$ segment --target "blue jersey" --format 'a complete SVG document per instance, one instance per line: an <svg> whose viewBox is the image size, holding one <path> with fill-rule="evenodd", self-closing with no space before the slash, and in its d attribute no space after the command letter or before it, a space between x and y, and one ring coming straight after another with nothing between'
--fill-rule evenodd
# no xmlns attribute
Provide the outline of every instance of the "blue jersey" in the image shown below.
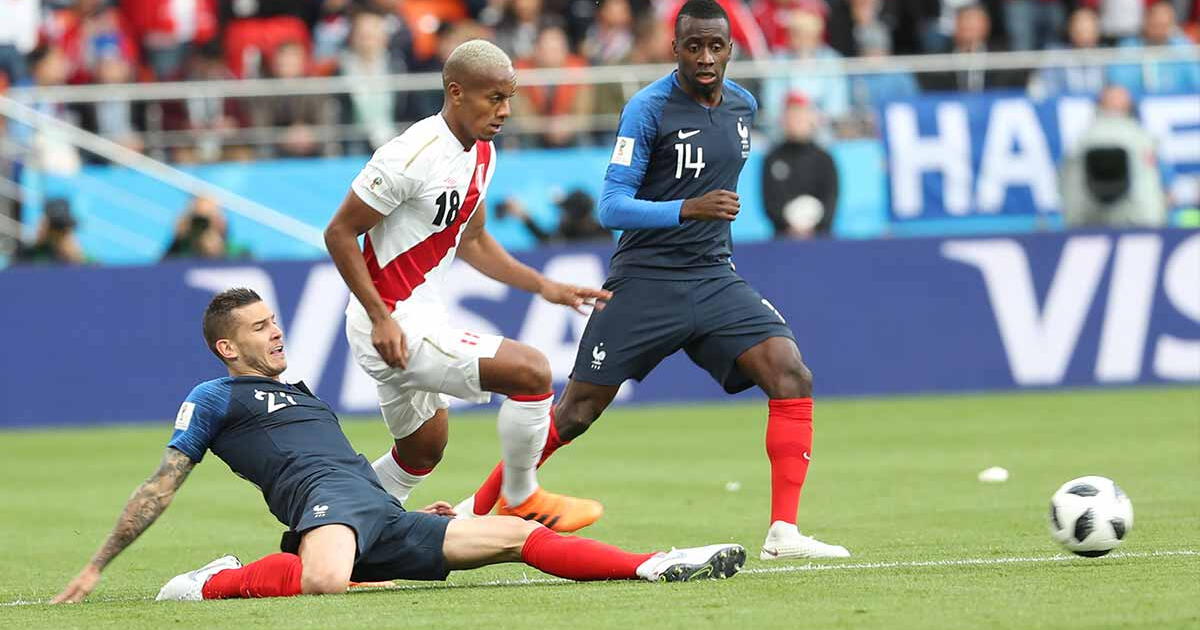
<svg viewBox="0 0 1200 630"><path fill-rule="evenodd" d="M341 480L355 484L368 483L383 491L369 462L354 450L342 431L337 417L329 406L311 393L303 383L286 384L269 378L243 376L221 378L205 382L195 387L182 405L177 416L174 433L168 444L198 464L209 449L235 472L260 489L273 515L281 522L293 528L298 527L311 493L318 483Z"/></svg>
<svg viewBox="0 0 1200 630"><path fill-rule="evenodd" d="M725 221L680 221L679 212L683 201L719 189L736 191L738 179L750 151L750 130L758 107L754 96L732 81L724 80L721 103L712 109L697 102L680 88L675 71L639 91L626 105L621 116L616 144L607 171L599 210L600 222L611 229L624 230L611 263L610 275L668 279L716 277L732 273L730 259L732 251L730 223Z"/></svg>

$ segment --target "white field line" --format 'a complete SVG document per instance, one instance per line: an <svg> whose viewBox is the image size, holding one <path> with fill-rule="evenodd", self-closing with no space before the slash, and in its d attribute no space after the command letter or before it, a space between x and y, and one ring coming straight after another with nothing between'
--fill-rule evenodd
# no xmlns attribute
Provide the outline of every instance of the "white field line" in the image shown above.
<svg viewBox="0 0 1200 630"><path fill-rule="evenodd" d="M1052 556L984 558L948 560L863 563L789 565L744 569L739 574L766 574L820 571L889 569L977 566L993 566L1015 564L1029 564L1062 562L1074 560L1085 561L1077 556L1060 554ZM437 583L405 584L357 589L352 592L411 590L512 586L546 584L567 584L573 581L559 578L521 578L459 584L452 582ZM1143 559L1161 557L1200 556L1200 550L1166 550L1146 552L1118 552L1090 562L1101 563L1110 559ZM43 600L18 600L0 603L0 606L17 606L45 604ZM118 602L149 601L143 598L127 597L103 598L97 602Z"/></svg>

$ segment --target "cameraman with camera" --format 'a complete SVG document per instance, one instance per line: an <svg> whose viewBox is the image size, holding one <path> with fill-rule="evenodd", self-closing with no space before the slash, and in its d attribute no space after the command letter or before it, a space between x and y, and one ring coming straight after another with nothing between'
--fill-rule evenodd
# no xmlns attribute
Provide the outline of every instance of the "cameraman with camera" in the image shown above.
<svg viewBox="0 0 1200 630"><path fill-rule="evenodd" d="M87 263L86 258L75 234L76 221L70 211L69 201L61 198L52 198L45 201L43 214L34 243L30 245L20 244L15 255L15 260L19 263L40 263L77 265Z"/></svg>
<svg viewBox="0 0 1200 630"><path fill-rule="evenodd" d="M229 257L229 246L227 240L227 223L223 213L215 201L205 197L195 197L177 222L173 240L164 255L164 259L185 258L224 259Z"/></svg>

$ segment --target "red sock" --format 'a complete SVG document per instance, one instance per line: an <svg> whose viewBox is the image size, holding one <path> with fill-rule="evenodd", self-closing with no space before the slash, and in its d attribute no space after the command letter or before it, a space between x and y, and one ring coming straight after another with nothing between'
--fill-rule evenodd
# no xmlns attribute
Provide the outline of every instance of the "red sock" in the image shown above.
<svg viewBox="0 0 1200 630"><path fill-rule="evenodd" d="M813 416L813 398L796 398L792 399L774 399L769 401L769 416L766 434L766 449L771 465L771 491L772 499L771 522L780 521L796 524L800 494L809 467L813 436L812 420Z"/></svg>
<svg viewBox="0 0 1200 630"><path fill-rule="evenodd" d="M560 535L545 527L533 531L525 541L522 551L522 559L528 565L555 576L579 581L621 579L633 579L637 577L636 568L655 554L649 553L640 554L628 552L613 546L583 537Z"/></svg>
<svg viewBox="0 0 1200 630"><path fill-rule="evenodd" d="M285 597L300 595L302 566L299 555L287 553L276 553L264 557L239 569L230 569L222 571L212 576L202 588L203 599Z"/></svg>
<svg viewBox="0 0 1200 630"><path fill-rule="evenodd" d="M496 504L500 494L503 475L503 462L499 462L475 494L473 510L475 514L480 516L488 514ZM558 448L569 443L560 440L554 422L554 413L552 408L551 413L551 419L545 445L538 464L539 468Z"/></svg>

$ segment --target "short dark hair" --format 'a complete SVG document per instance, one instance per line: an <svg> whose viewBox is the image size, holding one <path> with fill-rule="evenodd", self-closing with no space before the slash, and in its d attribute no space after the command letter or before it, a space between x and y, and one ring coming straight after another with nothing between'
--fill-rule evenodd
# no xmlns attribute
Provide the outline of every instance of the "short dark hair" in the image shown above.
<svg viewBox="0 0 1200 630"><path fill-rule="evenodd" d="M681 22L683 17L686 16L696 19L723 19L728 25L729 21L727 13L715 0L688 0L679 11L675 18L674 29L676 37L678 37Z"/></svg>
<svg viewBox="0 0 1200 630"><path fill-rule="evenodd" d="M203 333L206 343L215 356L224 363L225 360L217 350L215 344L219 339L228 338L232 321L232 310L262 301L261 297L253 290L246 288L232 288L219 293L211 300L206 309L203 318Z"/></svg>

